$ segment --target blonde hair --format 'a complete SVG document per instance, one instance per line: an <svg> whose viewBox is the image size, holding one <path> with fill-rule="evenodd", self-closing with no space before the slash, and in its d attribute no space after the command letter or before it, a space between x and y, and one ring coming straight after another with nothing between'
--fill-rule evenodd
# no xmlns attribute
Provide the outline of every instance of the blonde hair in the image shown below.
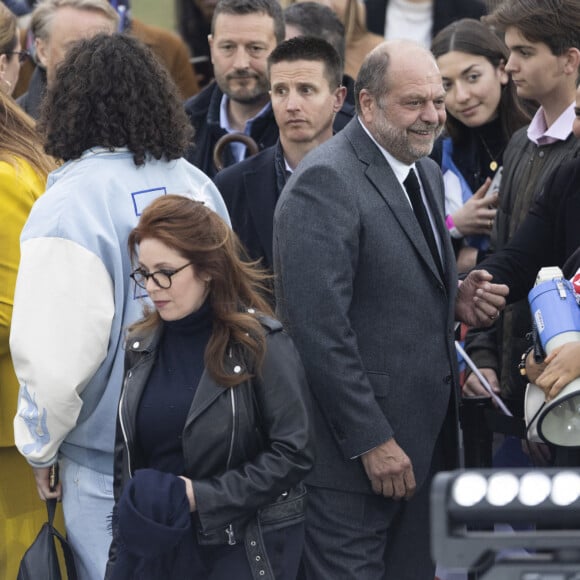
<svg viewBox="0 0 580 580"><path fill-rule="evenodd" d="M368 32L366 24L364 20L364 10L357 0L347 0L344 18L345 38L347 44L353 40L362 36Z"/></svg>
<svg viewBox="0 0 580 580"><path fill-rule="evenodd" d="M44 152L41 139L36 130L34 120L25 113L13 100L10 96L3 94L0 90L0 160L16 166L18 159L23 159L30 164L37 174L44 178L58 166L55 160Z"/></svg>
<svg viewBox="0 0 580 580"><path fill-rule="evenodd" d="M18 30L16 16L0 1L0 54L4 54L11 51L16 47Z"/></svg>

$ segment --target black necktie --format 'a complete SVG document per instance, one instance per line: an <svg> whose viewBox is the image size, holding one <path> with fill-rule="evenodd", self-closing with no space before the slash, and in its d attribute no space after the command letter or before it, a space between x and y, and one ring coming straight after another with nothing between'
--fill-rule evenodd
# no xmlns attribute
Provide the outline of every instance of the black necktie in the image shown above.
<svg viewBox="0 0 580 580"><path fill-rule="evenodd" d="M422 199L420 185L417 177L412 167L407 177L404 182L404 185L412 205L415 216L423 232L424 237L428 245L436 265L441 275L443 275L441 261L437 247L432 227L425 207Z"/></svg>

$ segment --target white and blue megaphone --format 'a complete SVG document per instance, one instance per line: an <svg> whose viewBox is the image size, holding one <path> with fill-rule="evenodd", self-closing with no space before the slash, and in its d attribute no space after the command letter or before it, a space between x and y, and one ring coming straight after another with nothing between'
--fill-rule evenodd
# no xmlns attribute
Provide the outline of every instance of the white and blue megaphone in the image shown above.
<svg viewBox="0 0 580 580"><path fill-rule="evenodd" d="M567 343L580 340L580 311L572 283L564 277L559 267L547 267L540 270L534 288L529 292L528 299L535 326L544 351L549 354L556 348ZM539 387L530 383L527 388L525 398L525 419L528 430L528 440L543 441L561 446L570 447L580 446L580 377L567 384L553 400L546 402L544 393Z"/></svg>

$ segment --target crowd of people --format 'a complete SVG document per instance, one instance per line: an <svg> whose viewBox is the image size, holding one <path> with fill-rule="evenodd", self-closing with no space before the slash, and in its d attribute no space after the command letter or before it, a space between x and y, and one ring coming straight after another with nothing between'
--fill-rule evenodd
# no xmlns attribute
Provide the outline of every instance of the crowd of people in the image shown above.
<svg viewBox="0 0 580 580"><path fill-rule="evenodd" d="M0 191L3 225L0 237L0 578L16 578L20 560L46 518L42 499L62 501L62 519L80 580L169 579L244 580L433 580L437 570L430 551L429 486L436 473L463 465L460 417L463 397L489 395L474 373L460 379L456 346L459 325L468 330L465 347L493 388L522 422L525 383L534 380L550 400L579 373L576 345L567 345L540 362L529 347L531 320L525 298L541 266L560 266L570 278L580 267L577 216L580 97L580 0L315 0L177 0L178 34L139 21L128 0L14 0L0 3ZM579 465L578 454L548 445L531 455L557 465Z"/></svg>

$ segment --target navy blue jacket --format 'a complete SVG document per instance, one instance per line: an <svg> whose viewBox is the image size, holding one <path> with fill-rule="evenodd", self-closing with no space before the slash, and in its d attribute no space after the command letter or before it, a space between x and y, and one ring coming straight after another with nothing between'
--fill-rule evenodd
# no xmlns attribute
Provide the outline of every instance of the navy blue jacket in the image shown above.
<svg viewBox="0 0 580 580"><path fill-rule="evenodd" d="M232 223L232 229L236 232L252 260L261 260L264 267L271 268L273 264L272 252L273 228L273 219L276 202L285 183L285 176L281 179L276 167L276 146L268 148L254 156L219 172L213 180L220 191L228 209Z"/></svg>

